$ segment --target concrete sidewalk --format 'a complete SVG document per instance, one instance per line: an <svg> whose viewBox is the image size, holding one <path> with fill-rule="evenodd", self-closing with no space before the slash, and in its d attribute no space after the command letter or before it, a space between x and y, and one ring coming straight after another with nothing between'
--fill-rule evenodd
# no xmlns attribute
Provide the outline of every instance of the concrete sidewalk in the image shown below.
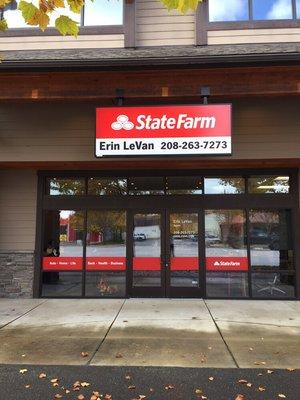
<svg viewBox="0 0 300 400"><path fill-rule="evenodd" d="M150 366L208 367L223 368L300 368L300 303L289 301L242 301L171 299L140 299L118 300L101 299L43 300L18 300L0 299L0 363L21 364L75 365Z"/></svg>

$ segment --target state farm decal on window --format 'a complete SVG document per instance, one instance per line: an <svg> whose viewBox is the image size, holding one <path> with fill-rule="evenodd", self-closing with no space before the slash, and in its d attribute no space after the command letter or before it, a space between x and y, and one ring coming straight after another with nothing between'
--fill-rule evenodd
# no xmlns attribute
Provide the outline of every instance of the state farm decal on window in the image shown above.
<svg viewBox="0 0 300 400"><path fill-rule="evenodd" d="M177 155L225 155L231 154L231 105L197 105L137 107L96 108L96 157L114 156Z"/></svg>
<svg viewBox="0 0 300 400"><path fill-rule="evenodd" d="M248 269L248 258L246 257L206 257L206 270L213 271L247 271Z"/></svg>

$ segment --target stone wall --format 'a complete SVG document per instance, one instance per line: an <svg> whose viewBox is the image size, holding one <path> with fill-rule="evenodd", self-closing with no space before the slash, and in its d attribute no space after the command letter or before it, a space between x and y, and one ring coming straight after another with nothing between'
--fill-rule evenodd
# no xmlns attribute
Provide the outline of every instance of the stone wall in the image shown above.
<svg viewBox="0 0 300 400"><path fill-rule="evenodd" d="M11 298L33 298L33 287L34 265L34 256L33 252L2 252L0 255L0 298L6 297Z"/></svg>

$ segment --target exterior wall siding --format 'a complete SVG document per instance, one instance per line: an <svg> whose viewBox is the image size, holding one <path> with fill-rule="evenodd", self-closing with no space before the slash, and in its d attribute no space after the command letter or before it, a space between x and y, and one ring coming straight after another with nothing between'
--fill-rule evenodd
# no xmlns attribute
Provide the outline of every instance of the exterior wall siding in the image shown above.
<svg viewBox="0 0 300 400"><path fill-rule="evenodd" d="M38 36L16 37L10 37L0 36L0 51L17 50L63 49L68 49L99 48L124 48L124 34L115 34L113 35L81 35L76 38L68 36Z"/></svg>
<svg viewBox="0 0 300 400"><path fill-rule="evenodd" d="M95 161L94 153L95 131L95 107L101 104L81 104L76 103L65 105L52 103L50 108L48 104L35 104L31 103L13 107L9 104L1 104L0 109L0 121L1 125L0 136L0 160L8 161ZM231 159L256 159L299 158L300 150L300 137L299 133L300 125L300 101L297 97L290 101L283 99L255 99L250 100L240 99L233 103L233 153ZM5 194L5 204L20 204L20 207L32 206L35 199L34 187L35 179L32 174L30 178L26 176L29 184L22 180L22 188L27 194L24 199L20 199L17 187L13 193ZM11 178L6 174L5 181L1 181L2 188L8 188L11 183ZM25 242L22 250L32 249L32 242ZM3 240L7 241L7 229L0 231ZM34 230L34 226L30 226L30 232ZM12 175L21 173L11 172Z"/></svg>
<svg viewBox="0 0 300 400"><path fill-rule="evenodd" d="M191 12L185 14L181 14L175 11L168 11L159 0L136 0L136 46L152 46L175 45L195 45L195 14Z"/></svg>
<svg viewBox="0 0 300 400"><path fill-rule="evenodd" d="M37 183L37 178L36 171L21 171L12 170L8 171L0 171L0 215L1 219L0 228L0 253L13 252L33 252L35 247L36 211Z"/></svg>
<svg viewBox="0 0 300 400"><path fill-rule="evenodd" d="M288 28L280 29L252 29L234 30L230 30L208 31L208 45L244 44L259 43L267 43L300 42L300 28Z"/></svg>

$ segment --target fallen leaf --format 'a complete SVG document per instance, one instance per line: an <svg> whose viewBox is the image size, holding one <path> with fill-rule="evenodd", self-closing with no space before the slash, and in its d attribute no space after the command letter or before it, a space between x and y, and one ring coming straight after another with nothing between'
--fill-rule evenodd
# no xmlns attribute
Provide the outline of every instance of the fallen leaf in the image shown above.
<svg viewBox="0 0 300 400"><path fill-rule="evenodd" d="M96 391L93 391L93 395L97 397L100 397L101 396L100 392Z"/></svg>
<svg viewBox="0 0 300 400"><path fill-rule="evenodd" d="M272 370L267 370L268 375L269 374L273 374L275 372Z"/></svg>
<svg viewBox="0 0 300 400"><path fill-rule="evenodd" d="M25 357L26 357L26 354L23 354L20 356Z"/></svg>
<svg viewBox="0 0 300 400"><path fill-rule="evenodd" d="M266 388L265 387L261 387L261 386L257 389L261 392L267 391L266 390Z"/></svg>
<svg viewBox="0 0 300 400"><path fill-rule="evenodd" d="M25 385L26 390L27 389L31 387L28 383L27 385Z"/></svg>
<svg viewBox="0 0 300 400"><path fill-rule="evenodd" d="M65 392L67 394L71 393L70 392L70 390L66 389Z"/></svg>
<svg viewBox="0 0 300 400"><path fill-rule="evenodd" d="M21 369L18 371L22 374L26 373L28 370L26 369Z"/></svg>
<svg viewBox="0 0 300 400"><path fill-rule="evenodd" d="M128 388L129 390L133 390L137 387L134 385L129 385Z"/></svg>
<svg viewBox="0 0 300 400"><path fill-rule="evenodd" d="M244 379L240 379L239 381L238 379L238 383L243 384L247 384L248 382L248 381Z"/></svg>
<svg viewBox="0 0 300 400"><path fill-rule="evenodd" d="M63 396L61 394L57 394L53 397L56 399L61 399Z"/></svg>
<svg viewBox="0 0 300 400"><path fill-rule="evenodd" d="M112 395L108 394L105 394L105 395L104 399L107 400L112 400Z"/></svg>
<svg viewBox="0 0 300 400"><path fill-rule="evenodd" d="M204 394L203 393L202 389L195 389L195 394L200 395Z"/></svg>
<svg viewBox="0 0 300 400"><path fill-rule="evenodd" d="M253 384L250 382L249 382L245 385L248 387L252 387Z"/></svg>
<svg viewBox="0 0 300 400"><path fill-rule="evenodd" d="M80 400L84 400L85 399L84 395L80 394L81 395L78 395L77 399Z"/></svg>
<svg viewBox="0 0 300 400"><path fill-rule="evenodd" d="M279 399L280 398L284 398L285 400L286 396L283 394L278 394Z"/></svg>
<svg viewBox="0 0 300 400"><path fill-rule="evenodd" d="M167 385L166 387L165 385L165 390L170 390L174 389L174 386L172 385Z"/></svg>
<svg viewBox="0 0 300 400"><path fill-rule="evenodd" d="M246 397L242 394L238 394L235 399L236 400L246 400Z"/></svg>
<svg viewBox="0 0 300 400"><path fill-rule="evenodd" d="M251 346L249 349L249 351L253 351L254 350Z"/></svg>
<svg viewBox="0 0 300 400"><path fill-rule="evenodd" d="M117 353L115 357L118 358L123 358L123 355L121 353Z"/></svg>
<svg viewBox="0 0 300 400"><path fill-rule="evenodd" d="M131 378L131 376L130 375L126 375L125 378L126 380L130 380Z"/></svg>
<svg viewBox="0 0 300 400"><path fill-rule="evenodd" d="M57 383L58 382L58 378L53 378L55 379L51 379L50 382L53 383Z"/></svg>
<svg viewBox="0 0 300 400"><path fill-rule="evenodd" d="M46 378L47 375L44 373L40 373L39 376L40 379Z"/></svg>
<svg viewBox="0 0 300 400"><path fill-rule="evenodd" d="M261 373L259 373L258 376L263 376L263 374Z"/></svg>
<svg viewBox="0 0 300 400"><path fill-rule="evenodd" d="M81 356L84 357L88 357L89 353L85 352L81 352Z"/></svg>
<svg viewBox="0 0 300 400"><path fill-rule="evenodd" d="M59 386L60 385L56 382L57 383L53 383L52 386L55 387Z"/></svg>
<svg viewBox="0 0 300 400"><path fill-rule="evenodd" d="M210 350L212 350L212 347L210 346L207 348Z"/></svg>
<svg viewBox="0 0 300 400"><path fill-rule="evenodd" d="M213 381L214 379L214 377L209 377L209 379L208 377L209 381Z"/></svg>
<svg viewBox="0 0 300 400"><path fill-rule="evenodd" d="M90 386L90 383L86 382L82 382L81 385L81 387L86 387Z"/></svg>
<svg viewBox="0 0 300 400"><path fill-rule="evenodd" d="M296 370L295 368L287 368L287 371L292 372Z"/></svg>

